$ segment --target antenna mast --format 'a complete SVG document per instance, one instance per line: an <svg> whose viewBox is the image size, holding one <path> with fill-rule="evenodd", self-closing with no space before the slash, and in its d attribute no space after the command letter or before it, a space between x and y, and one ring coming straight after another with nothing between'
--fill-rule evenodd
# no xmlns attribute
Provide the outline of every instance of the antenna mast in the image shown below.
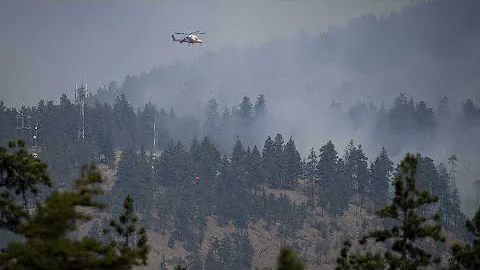
<svg viewBox="0 0 480 270"><path fill-rule="evenodd" d="M22 109L22 111L21 113L16 115L16 129L19 130L20 130L20 139L23 140L24 140L24 130L28 130L32 128L28 125L29 123L25 121L31 119L31 116L24 113Z"/></svg>
<svg viewBox="0 0 480 270"><path fill-rule="evenodd" d="M80 105L80 119L79 123L78 140L82 139L82 141L85 137L85 98L89 97L90 93L88 92L88 88L86 82L84 85L83 81L83 77L82 79L82 84L78 85L79 84L75 84L75 102Z"/></svg>

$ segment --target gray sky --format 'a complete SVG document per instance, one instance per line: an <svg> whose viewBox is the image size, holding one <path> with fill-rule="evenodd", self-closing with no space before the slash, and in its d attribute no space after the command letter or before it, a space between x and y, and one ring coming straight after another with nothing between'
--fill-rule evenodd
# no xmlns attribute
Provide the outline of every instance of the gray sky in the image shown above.
<svg viewBox="0 0 480 270"><path fill-rule="evenodd" d="M112 80L122 80L127 74L139 74L159 65L167 65L177 60L191 60L207 51L216 50L226 46L254 46L271 38L288 37L303 29L311 33L326 31L330 25L343 25L348 19L372 12L378 14L399 10L409 0L305 0L277 1L273 0L241 1L232 0L162 1L32 1L0 1L0 82L0 99L6 100L8 106L18 106L22 104L35 104L40 98L58 101L60 93L66 93L72 98L75 83L80 83L83 77L92 92ZM170 33L177 31L191 31L203 30L208 34L202 37L207 42L196 49L184 44L172 43Z"/></svg>

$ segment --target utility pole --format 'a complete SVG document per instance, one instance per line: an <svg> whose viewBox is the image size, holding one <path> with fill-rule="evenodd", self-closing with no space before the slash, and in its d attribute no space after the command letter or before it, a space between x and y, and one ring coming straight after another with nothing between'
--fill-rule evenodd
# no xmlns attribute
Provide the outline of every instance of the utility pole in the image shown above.
<svg viewBox="0 0 480 270"><path fill-rule="evenodd" d="M32 147L33 151L33 155L34 157L38 157L40 150L38 146L38 121L35 125L34 129L34 133L33 137L34 141L34 146Z"/></svg>
<svg viewBox="0 0 480 270"><path fill-rule="evenodd" d="M34 128L35 132L34 137L33 135L34 143L34 147L37 148L38 146L38 123L37 123Z"/></svg>
<svg viewBox="0 0 480 270"><path fill-rule="evenodd" d="M154 116L153 131L154 131L153 134L153 152L155 156L156 146L156 120Z"/></svg>

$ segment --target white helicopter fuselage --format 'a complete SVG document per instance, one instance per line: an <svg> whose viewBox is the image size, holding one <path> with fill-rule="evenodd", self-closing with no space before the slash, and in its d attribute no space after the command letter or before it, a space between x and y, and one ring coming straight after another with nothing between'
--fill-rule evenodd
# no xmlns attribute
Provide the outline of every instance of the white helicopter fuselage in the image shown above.
<svg viewBox="0 0 480 270"><path fill-rule="evenodd" d="M200 44L204 42L195 35L191 34L181 39L176 39L173 34L172 37L173 41L176 41L181 43L198 44Z"/></svg>

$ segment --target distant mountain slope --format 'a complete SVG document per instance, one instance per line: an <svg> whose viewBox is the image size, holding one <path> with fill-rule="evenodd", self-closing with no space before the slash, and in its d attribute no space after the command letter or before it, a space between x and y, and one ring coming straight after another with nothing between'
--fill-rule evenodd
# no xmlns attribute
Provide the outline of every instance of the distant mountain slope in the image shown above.
<svg viewBox="0 0 480 270"><path fill-rule="evenodd" d="M330 104L334 99L349 102L368 99L378 103L390 99L401 91L410 93L426 102L437 102L441 95L446 94L457 100L463 100L469 97L479 97L478 87L480 80L478 73L480 69L480 32L476 31L480 25L480 1L435 1L426 3L420 3L406 7L402 11L383 18L368 16L351 20L347 27L334 27L321 36L310 36L303 32L288 40L276 40L258 47L242 51L231 48L205 54L190 64L180 63L165 67L156 68L140 76L128 76L119 89L138 105L150 100L162 107L180 107L191 113L197 113L210 97L215 96L220 102L231 103L243 95L265 93L275 111L280 113L286 104L294 107Z"/></svg>

